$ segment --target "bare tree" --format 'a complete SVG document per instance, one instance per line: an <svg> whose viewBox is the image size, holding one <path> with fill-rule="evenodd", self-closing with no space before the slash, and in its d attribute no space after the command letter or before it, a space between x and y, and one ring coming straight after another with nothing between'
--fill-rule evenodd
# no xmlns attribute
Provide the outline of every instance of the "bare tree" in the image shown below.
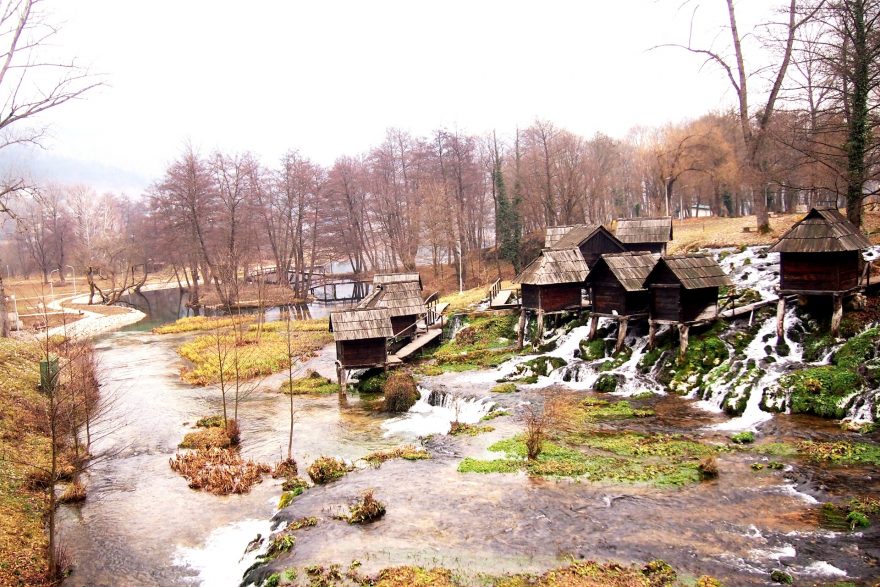
<svg viewBox="0 0 880 587"><path fill-rule="evenodd" d="M101 84L74 60L60 58L50 53L52 42L58 30L43 7L43 0L0 0L0 95L2 99L0 106L0 150L16 144L39 144L47 128L34 125L41 114L80 96ZM0 212L9 214L8 197L25 186L25 181L18 176L0 180Z"/></svg>

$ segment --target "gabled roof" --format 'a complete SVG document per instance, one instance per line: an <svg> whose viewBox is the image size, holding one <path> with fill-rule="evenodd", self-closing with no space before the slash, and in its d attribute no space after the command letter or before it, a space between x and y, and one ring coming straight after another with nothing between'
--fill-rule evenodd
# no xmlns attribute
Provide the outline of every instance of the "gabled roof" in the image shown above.
<svg viewBox="0 0 880 587"><path fill-rule="evenodd" d="M334 336L334 340L339 341L358 340L374 338L388 338L393 337L393 331L388 310L384 309L356 309L339 312L333 312L330 316L329 327Z"/></svg>
<svg viewBox="0 0 880 587"><path fill-rule="evenodd" d="M666 256L661 258L655 268L649 275L647 282L652 283L651 276L661 265L665 265L674 275L685 289L697 289L726 286L732 286L733 283L714 258L708 255L695 254L691 255Z"/></svg>
<svg viewBox="0 0 880 587"><path fill-rule="evenodd" d="M390 273L388 274L375 274L373 277L373 283L377 285L392 283L397 283L414 282L418 283L420 290L422 285L419 273Z"/></svg>
<svg viewBox="0 0 880 587"><path fill-rule="evenodd" d="M592 275L600 264L605 264L614 276L627 291L639 291L645 289L645 280L660 259L660 255L643 252L628 252L626 253L604 254L599 259L590 274Z"/></svg>
<svg viewBox="0 0 880 587"><path fill-rule="evenodd" d="M598 232L605 231L612 239L616 238L600 224L593 224L591 225L577 225L571 228L552 248L561 250L580 246L584 242L588 240Z"/></svg>
<svg viewBox="0 0 880 587"><path fill-rule="evenodd" d="M516 279L516 283L535 285L545 285L583 282L586 278L589 270L585 259L577 247L563 250L551 249L544 250L541 256L528 265Z"/></svg>
<svg viewBox="0 0 880 587"><path fill-rule="evenodd" d="M388 310L391 317L426 314L426 309L420 293L421 288L418 281L407 281L405 282L391 282L374 286L374 290L358 304L357 308L362 309L384 308Z"/></svg>
<svg viewBox="0 0 880 587"><path fill-rule="evenodd" d="M545 235L545 248L553 248L559 240L569 232L576 225L565 225L563 226L547 227Z"/></svg>
<svg viewBox="0 0 880 587"><path fill-rule="evenodd" d="M673 237L672 217L659 217L657 218L646 218L618 219L615 235L622 243L665 243L671 241Z"/></svg>
<svg viewBox="0 0 880 587"><path fill-rule="evenodd" d="M770 252L791 253L812 253L858 251L871 246L870 241L850 222L836 209L817 209L813 208L804 218L783 234L779 241L770 248Z"/></svg>

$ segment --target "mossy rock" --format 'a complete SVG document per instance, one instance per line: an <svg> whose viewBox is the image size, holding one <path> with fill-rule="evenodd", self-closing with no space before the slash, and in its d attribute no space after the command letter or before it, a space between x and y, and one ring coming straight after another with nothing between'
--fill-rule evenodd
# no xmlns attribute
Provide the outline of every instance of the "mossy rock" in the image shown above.
<svg viewBox="0 0 880 587"><path fill-rule="evenodd" d="M604 339L599 338L595 338L589 341L583 340L578 344L581 352L581 358L585 361L593 361L606 357L606 343Z"/></svg>
<svg viewBox="0 0 880 587"><path fill-rule="evenodd" d="M830 365L810 368L786 375L779 379L778 387L789 392L789 406L792 413L805 413L827 418L841 419L846 415L850 397L863 388L864 380L857 372L838 366Z"/></svg>
<svg viewBox="0 0 880 587"><path fill-rule="evenodd" d="M616 390L619 382L616 374L606 373L599 376L593 386L593 389L598 392L608 393Z"/></svg>
<svg viewBox="0 0 880 587"><path fill-rule="evenodd" d="M358 382L355 387L359 392L368 394L373 393L381 393L384 384L388 377L388 373L382 370L372 369L366 372L358 378Z"/></svg>

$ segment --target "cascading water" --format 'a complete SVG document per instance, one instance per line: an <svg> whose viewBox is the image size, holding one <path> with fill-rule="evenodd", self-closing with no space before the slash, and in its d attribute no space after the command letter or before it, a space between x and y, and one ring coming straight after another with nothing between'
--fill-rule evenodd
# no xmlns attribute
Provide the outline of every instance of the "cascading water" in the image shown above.
<svg viewBox="0 0 880 587"><path fill-rule="evenodd" d="M385 421L381 426L385 431L384 436L403 435L418 437L434 434L445 434L449 432L452 422L457 421L466 424L476 424L495 404L486 398L465 397L439 390L431 390L419 386L420 398L403 416Z"/></svg>

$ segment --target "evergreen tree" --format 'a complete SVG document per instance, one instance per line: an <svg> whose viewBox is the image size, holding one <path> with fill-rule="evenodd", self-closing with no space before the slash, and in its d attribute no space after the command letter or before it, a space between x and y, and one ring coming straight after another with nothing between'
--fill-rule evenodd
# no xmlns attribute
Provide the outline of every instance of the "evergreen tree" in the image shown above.
<svg viewBox="0 0 880 587"><path fill-rule="evenodd" d="M493 181L495 185L497 201L496 222L496 243L499 248L501 257L512 264L515 272L519 273L521 268L520 257L520 252L522 236L522 224L519 210L522 199L518 185L514 188L514 196L512 201L508 199L504 180L499 161L493 171Z"/></svg>

